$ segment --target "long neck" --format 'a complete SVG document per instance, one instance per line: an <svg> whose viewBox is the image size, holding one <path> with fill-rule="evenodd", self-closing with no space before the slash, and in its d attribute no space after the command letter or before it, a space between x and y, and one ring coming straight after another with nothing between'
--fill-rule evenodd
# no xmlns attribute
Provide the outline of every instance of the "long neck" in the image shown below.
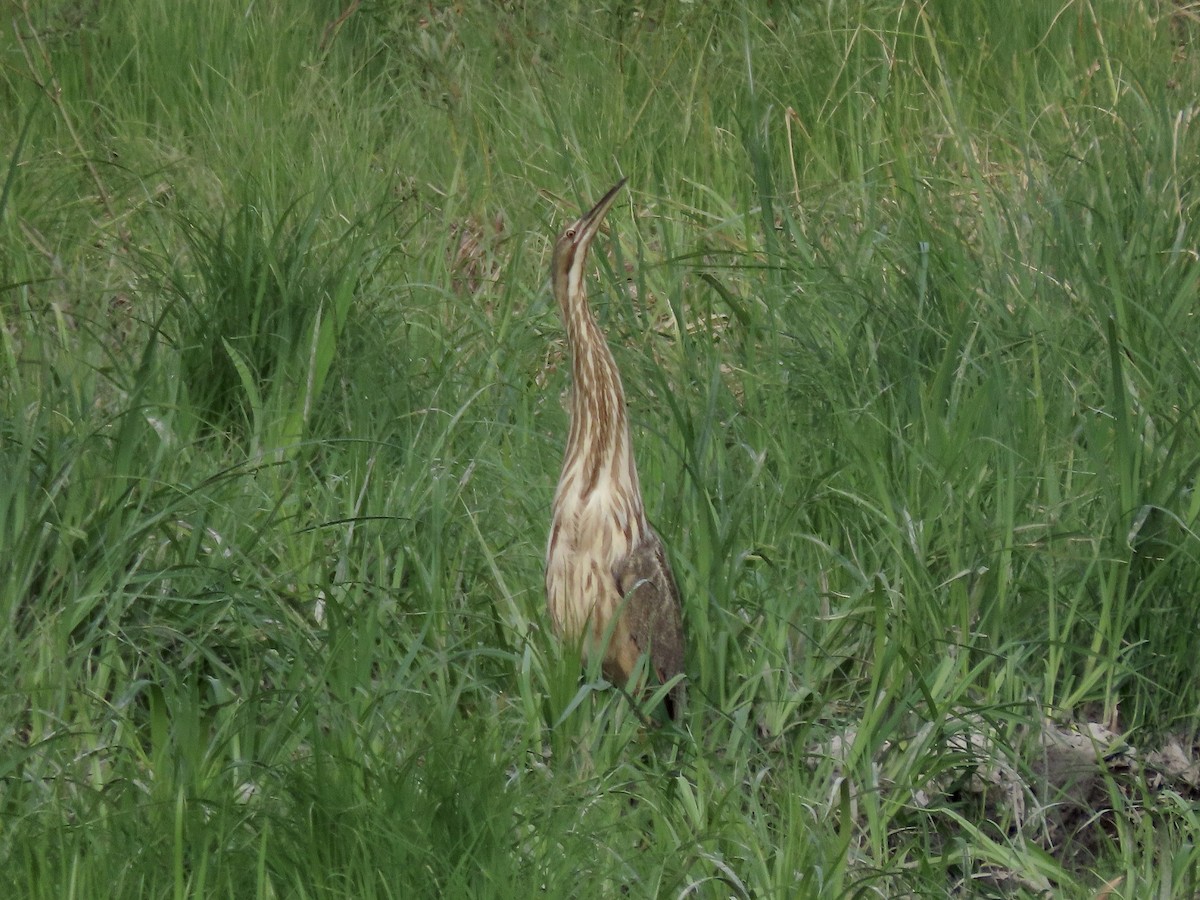
<svg viewBox="0 0 1200 900"><path fill-rule="evenodd" d="M614 358L588 305L582 279L569 291L559 292L560 310L565 327L572 365L571 422L564 462L560 490L573 486L580 501L586 501L603 480L632 487L628 493L635 508L630 511L639 520L643 518L638 477L633 457L624 390Z"/></svg>

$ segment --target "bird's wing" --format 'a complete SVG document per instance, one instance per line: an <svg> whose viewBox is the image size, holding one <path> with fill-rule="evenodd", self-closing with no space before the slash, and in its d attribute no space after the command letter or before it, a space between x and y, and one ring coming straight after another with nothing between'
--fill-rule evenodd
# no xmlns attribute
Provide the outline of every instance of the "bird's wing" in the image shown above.
<svg viewBox="0 0 1200 900"><path fill-rule="evenodd" d="M661 540L653 530L649 530L642 541L615 567L614 573L624 606L624 613L630 635L641 653L649 653L650 663L660 683L664 683L683 672L684 646L680 594ZM673 718L682 705L684 689L681 681L668 696L668 710Z"/></svg>

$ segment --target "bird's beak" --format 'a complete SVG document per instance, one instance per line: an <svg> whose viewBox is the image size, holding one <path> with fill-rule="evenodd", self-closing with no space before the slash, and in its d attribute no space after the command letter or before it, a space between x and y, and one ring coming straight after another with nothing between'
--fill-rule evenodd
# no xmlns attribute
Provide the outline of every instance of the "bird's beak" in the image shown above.
<svg viewBox="0 0 1200 900"><path fill-rule="evenodd" d="M574 228L576 246L586 247L594 237L600 225L606 214L615 201L617 195L626 182L626 177L617 182L591 210L578 220Z"/></svg>

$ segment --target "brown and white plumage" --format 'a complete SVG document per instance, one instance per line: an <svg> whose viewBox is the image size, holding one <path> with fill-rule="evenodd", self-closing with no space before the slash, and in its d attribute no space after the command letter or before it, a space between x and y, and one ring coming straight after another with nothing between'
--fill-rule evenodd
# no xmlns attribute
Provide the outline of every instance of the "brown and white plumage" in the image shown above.
<svg viewBox="0 0 1200 900"><path fill-rule="evenodd" d="M555 632L565 641L581 641L585 661L602 652L605 677L624 686L643 654L648 655L651 673L662 684L683 672L684 641L679 592L661 540L646 519L631 443L624 392L615 360L587 304L584 275L589 247L624 181L620 181L591 210L561 233L553 252L551 281L566 331L572 367L570 430L562 469L553 503L551 528L547 551L546 582L549 612ZM672 689L667 699L668 712L677 716L684 697L682 681Z"/></svg>

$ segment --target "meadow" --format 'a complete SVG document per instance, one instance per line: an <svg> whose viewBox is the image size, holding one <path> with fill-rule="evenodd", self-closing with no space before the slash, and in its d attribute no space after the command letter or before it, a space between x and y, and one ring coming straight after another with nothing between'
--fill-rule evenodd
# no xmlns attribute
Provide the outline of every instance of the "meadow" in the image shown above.
<svg viewBox="0 0 1200 900"><path fill-rule="evenodd" d="M825 0L818 2L255 2L9 0L0 50L0 896L29 898L790 897L1193 897L1200 894L1200 315L1200 7L1184 0ZM590 296L624 377L647 511L669 548L684 599L690 703L678 727L647 728L629 700L549 633L542 581L550 502L566 437L569 364L546 274L555 233L624 175L630 179L592 253Z"/></svg>

